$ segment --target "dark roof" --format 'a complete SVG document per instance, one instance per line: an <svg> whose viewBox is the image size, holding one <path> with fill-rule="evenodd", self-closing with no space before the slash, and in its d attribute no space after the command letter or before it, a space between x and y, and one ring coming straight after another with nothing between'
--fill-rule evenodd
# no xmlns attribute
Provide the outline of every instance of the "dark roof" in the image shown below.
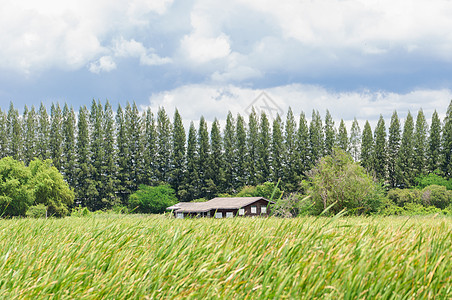
<svg viewBox="0 0 452 300"><path fill-rule="evenodd" d="M169 210L174 210L178 212L192 213L195 212L207 212L212 210L223 209L238 209L251 204L257 201L262 200L270 201L262 197L235 197L233 198L215 198L205 202L181 202L167 208Z"/></svg>

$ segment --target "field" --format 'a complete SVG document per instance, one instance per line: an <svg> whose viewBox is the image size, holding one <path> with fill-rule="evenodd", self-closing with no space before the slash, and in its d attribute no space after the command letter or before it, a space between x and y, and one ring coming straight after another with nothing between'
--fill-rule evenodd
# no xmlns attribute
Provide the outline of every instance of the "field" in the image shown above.
<svg viewBox="0 0 452 300"><path fill-rule="evenodd" d="M452 299L452 219L443 217L395 218L338 218L254 219L248 218L179 220L156 216L139 216L99 215L85 218L0 220L0 297L4 299L19 298L147 299L217 298L228 299L269 298L417 299L422 298Z"/></svg>

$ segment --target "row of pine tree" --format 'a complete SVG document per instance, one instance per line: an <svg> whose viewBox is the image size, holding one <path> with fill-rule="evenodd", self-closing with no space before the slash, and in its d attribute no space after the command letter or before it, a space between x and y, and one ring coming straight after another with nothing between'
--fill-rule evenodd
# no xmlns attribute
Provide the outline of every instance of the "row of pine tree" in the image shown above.
<svg viewBox="0 0 452 300"><path fill-rule="evenodd" d="M115 113L108 101L104 105L99 101L93 101L90 109L82 105L77 114L69 105L52 104L49 115L46 107L42 103L39 109L25 107L22 116L12 103L7 113L0 110L0 156L10 156L27 164L34 158L52 159L55 167L61 171L76 193L76 202L93 210L108 208L118 204L126 204L129 194L136 190L140 184L152 185L169 183L183 202L199 198L210 198L221 193L234 193L242 187L281 179L284 191L294 191L299 188L299 184L320 157L330 154L336 146L348 152L377 178L391 187L409 187L413 185L417 176L438 170L448 178L452 173L452 102L442 123L435 110L429 126L422 110L418 111L415 122L409 111L402 126L396 111L392 116L388 130L382 115L373 131L367 120L361 132L358 120L354 120L349 134L343 120L335 127L334 120L328 110L323 120L318 111L313 111L309 123L303 111L297 121L290 107L283 121L278 115L273 121L265 114L258 115L254 110L247 118L239 115L228 114L224 131L220 127L219 121L215 119L209 129L205 117L200 117L198 129L192 121L187 133L177 109L171 121L164 108L160 108L155 114L149 109L140 113L135 103L126 105L124 109L119 105Z"/></svg>

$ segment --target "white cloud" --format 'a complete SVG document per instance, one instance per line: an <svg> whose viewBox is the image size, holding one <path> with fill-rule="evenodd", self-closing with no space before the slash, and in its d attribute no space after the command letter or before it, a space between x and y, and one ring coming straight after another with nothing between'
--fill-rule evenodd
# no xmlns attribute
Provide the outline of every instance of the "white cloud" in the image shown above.
<svg viewBox="0 0 452 300"><path fill-rule="evenodd" d="M132 39L128 41L123 38L116 40L115 45L113 50L115 56L120 57L135 57L139 58L142 65L149 65L147 66L167 64L166 63L171 63L171 59L167 57L160 57L154 53L154 49L151 48L147 49L143 44Z"/></svg>
<svg viewBox="0 0 452 300"><path fill-rule="evenodd" d="M94 73L98 74L101 72L108 72L113 70L117 68L116 64L113 60L111 56L103 56L96 62L91 63L89 69L92 73Z"/></svg>
<svg viewBox="0 0 452 300"><path fill-rule="evenodd" d="M190 60L194 63L206 63L211 61L215 59L227 57L231 51L228 37L223 34L216 37L210 38L201 36L197 34L193 34L184 37L181 42L181 48L187 51L188 56Z"/></svg>
<svg viewBox="0 0 452 300"><path fill-rule="evenodd" d="M443 119L452 95L452 91L447 89L441 90L417 90L403 94L365 91L361 92L334 92L319 86L294 84L276 87L264 90L285 113L290 106L297 116L303 111L309 120L313 110L318 110L323 117L328 109L338 125L341 118L349 125L355 117L359 120L362 127L367 119L374 127L381 113L389 125L390 118L394 110L398 111L399 117L403 119L409 110L414 115L422 108L428 120L436 109ZM185 124L198 120L202 114L207 120L212 121L215 117L224 121L228 111L237 114L246 115L246 109L258 96L263 91L231 85L226 86L220 85L205 85L199 84L182 86L176 89L154 94L150 98L150 107L156 112L159 107L164 107L170 115L177 107L185 120Z"/></svg>

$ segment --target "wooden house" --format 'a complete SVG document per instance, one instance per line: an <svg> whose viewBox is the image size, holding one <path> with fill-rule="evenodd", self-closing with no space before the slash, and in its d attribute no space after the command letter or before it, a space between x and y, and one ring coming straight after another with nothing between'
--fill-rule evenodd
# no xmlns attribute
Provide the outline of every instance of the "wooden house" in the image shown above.
<svg viewBox="0 0 452 300"><path fill-rule="evenodd" d="M233 198L215 198L205 202L181 202L167 208L167 210L172 210L176 218L197 217L229 218L237 216L268 216L270 212L269 209L269 204L273 203L273 202L262 197L237 197Z"/></svg>

